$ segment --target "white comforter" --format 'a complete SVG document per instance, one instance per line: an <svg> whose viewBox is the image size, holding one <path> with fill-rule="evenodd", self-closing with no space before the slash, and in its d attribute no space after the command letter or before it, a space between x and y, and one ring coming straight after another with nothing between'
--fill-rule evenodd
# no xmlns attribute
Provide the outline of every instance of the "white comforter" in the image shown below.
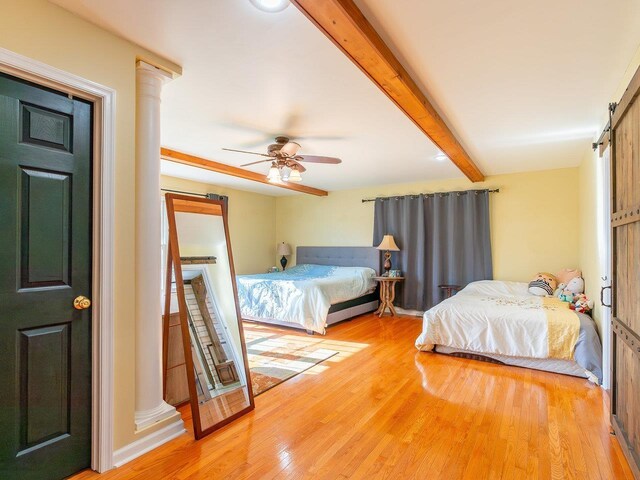
<svg viewBox="0 0 640 480"><path fill-rule="evenodd" d="M416 339L416 347L421 350L432 350L436 344L482 353L491 353L512 356L534 358L549 358L548 327L542 298L529 294L525 283L494 281L479 281L470 284L457 294L435 306L424 314L422 334Z"/></svg>
<svg viewBox="0 0 640 480"><path fill-rule="evenodd" d="M324 334L328 312L331 305L359 297L373 291L375 287L375 272L372 268L358 267L343 267L312 265L299 265L283 272L254 275L242 275L237 277L238 293L241 312L243 318L255 320L264 319L297 324L309 330Z"/></svg>

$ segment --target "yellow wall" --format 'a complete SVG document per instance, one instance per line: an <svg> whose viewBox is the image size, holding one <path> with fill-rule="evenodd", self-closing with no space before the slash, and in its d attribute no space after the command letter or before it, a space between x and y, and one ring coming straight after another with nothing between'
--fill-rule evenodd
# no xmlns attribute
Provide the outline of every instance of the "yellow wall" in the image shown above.
<svg viewBox="0 0 640 480"><path fill-rule="evenodd" d="M185 180L173 177L163 176L160 181L163 188L200 193L214 193L229 196L229 226L231 243L236 273L240 274L261 273L274 264L274 254L276 246L275 228L276 202L275 197Z"/></svg>
<svg viewBox="0 0 640 480"><path fill-rule="evenodd" d="M137 58L144 58L174 71L180 69L147 51L101 29L44 0L0 0L0 47L45 63L117 90L116 98L115 233L115 334L114 341L115 359L114 448L117 449L137 439L134 422L135 396L134 360L135 356L134 287L134 225L135 137L135 64Z"/></svg>
<svg viewBox="0 0 640 480"><path fill-rule="evenodd" d="M488 177L484 183L472 184L465 179L456 179L385 186L333 192L327 198L302 195L278 198L276 202L276 239L293 245L329 246L333 245L368 246L372 244L374 203L362 203L361 199L382 196L476 188L500 188L500 192L491 196L491 225L495 279L528 281L539 271L555 272L563 268L579 266L578 168L568 168ZM295 264L295 255L290 258Z"/></svg>

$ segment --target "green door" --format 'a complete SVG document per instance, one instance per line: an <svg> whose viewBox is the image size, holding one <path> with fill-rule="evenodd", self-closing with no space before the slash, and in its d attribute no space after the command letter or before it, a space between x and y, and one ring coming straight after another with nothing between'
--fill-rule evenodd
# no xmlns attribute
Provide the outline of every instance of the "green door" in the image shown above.
<svg viewBox="0 0 640 480"><path fill-rule="evenodd" d="M91 431L91 309L77 310L73 306L76 296L91 297L91 192L92 106L85 102L0 74L0 479L42 480L63 478L90 466Z"/></svg>

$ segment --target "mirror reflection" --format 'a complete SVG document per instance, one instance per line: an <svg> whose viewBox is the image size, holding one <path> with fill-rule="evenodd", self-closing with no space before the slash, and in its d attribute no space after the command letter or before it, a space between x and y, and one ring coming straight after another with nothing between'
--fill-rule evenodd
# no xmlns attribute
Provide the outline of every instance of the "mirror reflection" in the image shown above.
<svg viewBox="0 0 640 480"><path fill-rule="evenodd" d="M221 202L203 199L183 199L167 194L167 210L169 217L169 247L174 266L175 300L179 309L191 406L197 438L224 424L229 420L253 408L243 335L237 304L232 260L228 243L228 235L224 208Z"/></svg>

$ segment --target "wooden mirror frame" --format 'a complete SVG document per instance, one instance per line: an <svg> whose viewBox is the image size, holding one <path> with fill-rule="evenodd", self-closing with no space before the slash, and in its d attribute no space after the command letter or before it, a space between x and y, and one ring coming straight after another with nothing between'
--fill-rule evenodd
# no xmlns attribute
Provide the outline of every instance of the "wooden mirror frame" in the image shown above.
<svg viewBox="0 0 640 480"><path fill-rule="evenodd" d="M166 392L166 384L168 353L168 330L171 312L171 294L172 274L175 269L175 280L181 331L194 432L196 440L201 438L226 425L241 416L253 410L255 406L246 347L239 304L234 265L229 234L226 204L221 201L169 193L165 197L169 230L164 314L163 319L163 340L164 388ZM237 322L245 371L246 385L249 401L249 405L245 408L203 430L201 422L188 321L188 316L176 221L175 213L191 213L221 216L223 221L227 249Z"/></svg>

